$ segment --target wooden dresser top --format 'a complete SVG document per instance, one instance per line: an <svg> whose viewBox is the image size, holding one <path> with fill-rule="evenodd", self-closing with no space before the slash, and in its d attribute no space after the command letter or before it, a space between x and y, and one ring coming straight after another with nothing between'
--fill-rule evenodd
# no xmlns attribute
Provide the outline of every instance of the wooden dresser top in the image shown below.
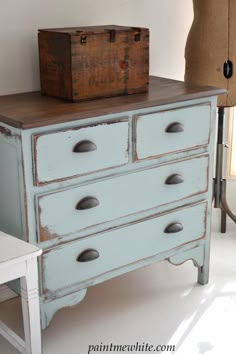
<svg viewBox="0 0 236 354"><path fill-rule="evenodd" d="M128 95L73 103L54 98L40 95L40 92L30 92L4 96L0 96L0 121L14 127L26 129L60 123L109 114L113 114L127 111L134 110L195 99L223 94L227 91L220 89L207 86L201 86L174 80L151 76L150 78L149 91L145 93Z"/></svg>

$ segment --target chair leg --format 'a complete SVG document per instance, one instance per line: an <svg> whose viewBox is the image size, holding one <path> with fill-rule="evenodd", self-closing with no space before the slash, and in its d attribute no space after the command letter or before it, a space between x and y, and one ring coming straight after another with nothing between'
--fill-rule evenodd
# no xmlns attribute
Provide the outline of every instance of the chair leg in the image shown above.
<svg viewBox="0 0 236 354"><path fill-rule="evenodd" d="M37 259L32 259L27 262L27 269L26 276L21 278L21 292L22 306L24 326L25 340L26 350L26 354L42 354L41 343L41 338L40 315L39 307L38 284Z"/></svg>

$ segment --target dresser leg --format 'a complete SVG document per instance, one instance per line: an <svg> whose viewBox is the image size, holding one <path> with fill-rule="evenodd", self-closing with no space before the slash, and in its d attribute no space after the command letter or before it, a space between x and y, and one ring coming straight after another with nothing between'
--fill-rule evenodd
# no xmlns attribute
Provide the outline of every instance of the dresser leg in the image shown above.
<svg viewBox="0 0 236 354"><path fill-rule="evenodd" d="M37 263L37 259L32 259L27 262L27 271L26 276L21 278L21 293L22 307L24 326L26 354L41 354L41 339L40 316L39 308L38 285L38 278Z"/></svg>
<svg viewBox="0 0 236 354"><path fill-rule="evenodd" d="M209 266L203 265L205 266L202 266L198 267L198 282L199 284L204 285L208 283L209 279Z"/></svg>
<svg viewBox="0 0 236 354"><path fill-rule="evenodd" d="M175 265L179 265L185 262L185 261L192 260L193 264L198 268L198 283L203 285L207 283L208 283L209 277L209 263L206 259L205 254L205 247L201 245L202 246L199 246L181 253L173 256L168 259L170 263Z"/></svg>
<svg viewBox="0 0 236 354"><path fill-rule="evenodd" d="M60 309L66 307L74 306L80 303L86 295L87 289L83 289L79 291L50 301L51 300L46 300L42 299L41 306L40 305L41 315L41 327L42 329L46 329L49 325L55 313Z"/></svg>

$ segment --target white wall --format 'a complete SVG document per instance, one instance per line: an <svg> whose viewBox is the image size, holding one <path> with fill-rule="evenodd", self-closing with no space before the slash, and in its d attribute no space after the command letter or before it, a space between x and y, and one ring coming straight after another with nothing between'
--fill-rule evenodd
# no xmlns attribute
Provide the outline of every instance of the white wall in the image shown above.
<svg viewBox="0 0 236 354"><path fill-rule="evenodd" d="M114 24L149 27L151 39L150 46L150 73L156 75L177 79L183 79L184 71L184 50L186 38L192 21L192 0L186 0L62 0L0 0L0 77L0 95L37 90L39 89L39 72L37 38L37 30L41 28L104 24Z"/></svg>

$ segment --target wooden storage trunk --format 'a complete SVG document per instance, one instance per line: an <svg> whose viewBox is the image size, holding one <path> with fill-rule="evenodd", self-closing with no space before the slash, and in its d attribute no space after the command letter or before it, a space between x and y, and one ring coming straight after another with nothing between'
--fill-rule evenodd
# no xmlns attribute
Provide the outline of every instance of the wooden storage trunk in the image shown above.
<svg viewBox="0 0 236 354"><path fill-rule="evenodd" d="M146 28L137 28L112 25L106 26L95 26L57 29L41 29L38 34L39 46L41 89L42 94L63 98L73 101L77 101L96 98L145 92L148 90L149 70L149 30Z"/></svg>

